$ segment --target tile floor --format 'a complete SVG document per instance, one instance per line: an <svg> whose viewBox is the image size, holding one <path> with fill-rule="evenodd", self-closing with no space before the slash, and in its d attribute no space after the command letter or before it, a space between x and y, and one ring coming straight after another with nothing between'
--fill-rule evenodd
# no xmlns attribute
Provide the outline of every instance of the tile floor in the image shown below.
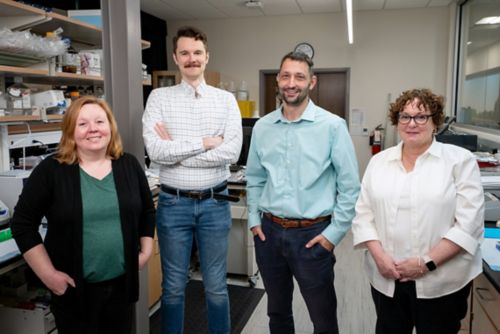
<svg viewBox="0 0 500 334"><path fill-rule="evenodd" d="M375 313L371 298L369 284L363 269L363 257L362 252L353 250L352 243L352 234L349 232L336 249L335 253L337 260L335 267L335 284L338 302L338 307L337 311L339 322L339 332L345 334L367 334L374 333ZM309 317L307 309L297 286L294 295L294 302L293 306L296 334L306 334L313 333L313 327ZM268 318L266 313L267 298L265 294L241 334L268 334ZM257 287L262 287L262 280L257 280Z"/></svg>

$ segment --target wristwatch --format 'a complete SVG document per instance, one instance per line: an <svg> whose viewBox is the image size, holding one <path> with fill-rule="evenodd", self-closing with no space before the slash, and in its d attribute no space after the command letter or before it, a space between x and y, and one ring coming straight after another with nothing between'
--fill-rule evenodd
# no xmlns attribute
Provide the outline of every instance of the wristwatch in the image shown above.
<svg viewBox="0 0 500 334"><path fill-rule="evenodd" d="M428 255L425 255L422 257L425 264L429 271L432 271L436 269L437 267L435 263Z"/></svg>

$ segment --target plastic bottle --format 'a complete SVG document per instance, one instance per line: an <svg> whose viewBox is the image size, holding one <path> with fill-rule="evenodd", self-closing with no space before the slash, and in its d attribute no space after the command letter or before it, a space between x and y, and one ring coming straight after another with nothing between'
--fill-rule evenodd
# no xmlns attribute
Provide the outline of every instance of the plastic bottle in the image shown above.
<svg viewBox="0 0 500 334"><path fill-rule="evenodd" d="M0 116L5 116L5 110L7 106L6 95L1 90L0 93Z"/></svg>
<svg viewBox="0 0 500 334"><path fill-rule="evenodd" d="M77 90L73 90L75 91L70 91L70 97L72 101L74 101L80 97L80 92Z"/></svg>
<svg viewBox="0 0 500 334"><path fill-rule="evenodd" d="M95 96L100 99L105 99L104 92L103 88L99 86L98 85L95 89Z"/></svg>
<svg viewBox="0 0 500 334"><path fill-rule="evenodd" d="M236 90L234 81L230 81L227 89L230 93L231 92L236 98Z"/></svg>
<svg viewBox="0 0 500 334"><path fill-rule="evenodd" d="M15 76L14 79L14 84L8 87L6 96L7 100L7 106L6 115L31 115L31 108L30 89L22 83L22 77Z"/></svg>
<svg viewBox="0 0 500 334"><path fill-rule="evenodd" d="M51 56L48 60L49 70L49 74L50 76L54 76L56 71L56 56L52 57ZM50 43L56 43L59 39L59 38L55 32L47 32L46 35L46 39L50 45Z"/></svg>
<svg viewBox="0 0 500 334"><path fill-rule="evenodd" d="M237 92L237 100L245 101L248 100L249 96L247 85L246 81L242 81L239 88Z"/></svg>
<svg viewBox="0 0 500 334"><path fill-rule="evenodd" d="M71 41L68 37L63 40L70 45L66 53L63 54L62 59L62 70L63 72L74 73L80 73L80 58L78 53L71 45Z"/></svg>

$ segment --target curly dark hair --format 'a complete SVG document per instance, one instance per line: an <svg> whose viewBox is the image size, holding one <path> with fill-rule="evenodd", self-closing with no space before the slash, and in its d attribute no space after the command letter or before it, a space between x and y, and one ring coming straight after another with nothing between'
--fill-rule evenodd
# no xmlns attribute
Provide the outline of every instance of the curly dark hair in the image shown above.
<svg viewBox="0 0 500 334"><path fill-rule="evenodd" d="M395 102L390 104L389 113L389 118L393 126L398 124L398 115L408 103L413 101L416 99L418 103L417 107L423 106L430 111L431 114L435 114L432 117L433 124L438 128L443 124L445 115L444 114L444 97L439 95L434 94L430 89L412 89L403 92L396 100Z"/></svg>

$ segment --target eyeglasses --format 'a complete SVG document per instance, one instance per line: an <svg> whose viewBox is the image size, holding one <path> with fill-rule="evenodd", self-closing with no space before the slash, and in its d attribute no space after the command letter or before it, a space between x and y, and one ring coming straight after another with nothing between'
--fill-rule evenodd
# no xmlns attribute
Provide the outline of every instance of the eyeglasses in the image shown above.
<svg viewBox="0 0 500 334"><path fill-rule="evenodd" d="M406 114L403 114L399 113L398 115L398 119L399 123L404 125L409 124L413 119L415 123L419 125L423 125L427 123L428 119L434 116L436 114L435 113L428 115L422 115L410 116Z"/></svg>

